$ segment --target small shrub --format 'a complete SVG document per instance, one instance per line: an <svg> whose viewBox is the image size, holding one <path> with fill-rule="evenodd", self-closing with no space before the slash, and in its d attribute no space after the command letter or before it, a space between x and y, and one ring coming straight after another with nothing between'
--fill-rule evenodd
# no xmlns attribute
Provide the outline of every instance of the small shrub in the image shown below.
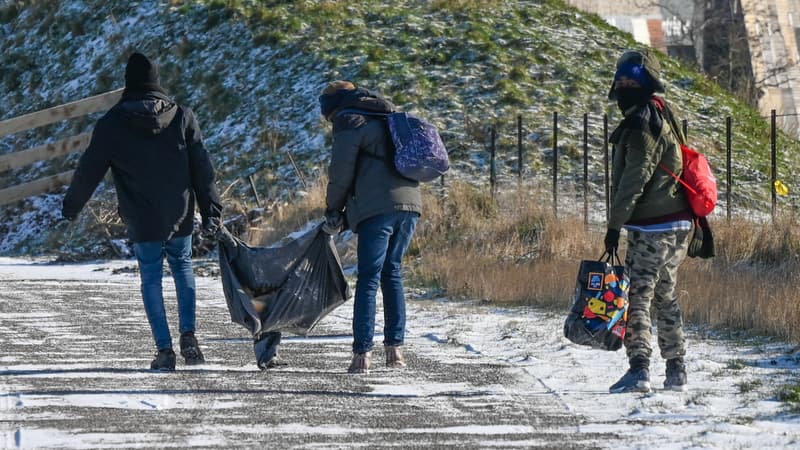
<svg viewBox="0 0 800 450"><path fill-rule="evenodd" d="M734 370L741 370L748 366L747 365L746 362L740 359L733 359L728 362L728 363L726 367L729 369Z"/></svg>
<svg viewBox="0 0 800 450"><path fill-rule="evenodd" d="M763 385L763 381L757 379L755 380L743 381L736 384L736 386L739 390L739 392L743 394L754 391Z"/></svg>
<svg viewBox="0 0 800 450"><path fill-rule="evenodd" d="M777 393L778 400L788 404L788 405L793 412L800 412L800 384L795 384L782 387Z"/></svg>

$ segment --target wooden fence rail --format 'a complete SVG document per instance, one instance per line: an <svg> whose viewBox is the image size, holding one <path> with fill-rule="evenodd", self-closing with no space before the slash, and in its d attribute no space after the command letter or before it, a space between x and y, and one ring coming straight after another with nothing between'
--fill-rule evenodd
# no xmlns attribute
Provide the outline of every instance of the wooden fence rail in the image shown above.
<svg viewBox="0 0 800 450"><path fill-rule="evenodd" d="M5 120L0 122L0 137L70 119L109 109L120 99L123 88L32 113ZM89 142L91 135L87 133L60 140L56 142L0 156L0 173L32 164L39 161L47 160L84 150ZM68 171L0 190L0 206L18 201L22 199L52 191L70 182L74 171Z"/></svg>

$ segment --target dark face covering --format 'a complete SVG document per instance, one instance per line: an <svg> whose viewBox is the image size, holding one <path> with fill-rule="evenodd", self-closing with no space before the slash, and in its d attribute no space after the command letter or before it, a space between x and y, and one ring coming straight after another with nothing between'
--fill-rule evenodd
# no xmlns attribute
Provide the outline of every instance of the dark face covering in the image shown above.
<svg viewBox="0 0 800 450"><path fill-rule="evenodd" d="M653 92L651 90L647 90L640 88L617 88L617 102L620 109L624 112L634 106L647 104Z"/></svg>

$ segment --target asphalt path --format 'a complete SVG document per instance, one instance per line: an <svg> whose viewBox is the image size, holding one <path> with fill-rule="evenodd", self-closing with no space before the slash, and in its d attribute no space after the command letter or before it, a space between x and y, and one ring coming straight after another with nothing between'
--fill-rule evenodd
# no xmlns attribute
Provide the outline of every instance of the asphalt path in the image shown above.
<svg viewBox="0 0 800 450"><path fill-rule="evenodd" d="M327 316L308 337L287 335L279 353L290 365L266 371L257 369L247 331L230 321L218 277L198 277L198 336L208 363L187 368L179 357L176 372L159 373L148 370L155 351L141 303L137 277L130 262L112 265L5 267L0 271L0 447L5 448L454 448L595 448L614 441L614 435L605 432L579 433L582 420L559 397L518 368L438 338L435 329L458 322L457 306L447 302L409 300L409 322L421 317L432 331L408 336L408 369L386 369L378 335L373 370L364 376L345 373L350 360L352 300ZM166 302L176 348L176 301L168 276L165 282Z"/></svg>

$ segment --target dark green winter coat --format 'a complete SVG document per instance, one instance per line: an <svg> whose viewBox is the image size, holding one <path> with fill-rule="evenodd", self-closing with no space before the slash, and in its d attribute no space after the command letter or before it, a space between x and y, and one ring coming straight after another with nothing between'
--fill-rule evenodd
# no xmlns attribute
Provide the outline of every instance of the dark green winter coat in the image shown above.
<svg viewBox="0 0 800 450"><path fill-rule="evenodd" d="M422 212L422 202L419 182L402 177L396 170L391 161L394 149L385 118L346 112L337 114L333 120L333 145L328 174L329 180L327 188L326 202L328 211L345 211L349 228L356 232L359 223L368 218L397 211ZM358 89L342 101L337 110L354 108L370 112L391 112L395 109L390 102L364 89Z"/></svg>
<svg viewBox="0 0 800 450"><path fill-rule="evenodd" d="M619 230L626 223L656 219L663 216L669 216L688 210L689 206L682 185L658 164L661 163L679 176L683 168L679 139L683 140L682 132L666 110L662 99L635 106L627 110L623 121L612 134L610 141L614 147L612 167L612 189L608 228Z"/></svg>

